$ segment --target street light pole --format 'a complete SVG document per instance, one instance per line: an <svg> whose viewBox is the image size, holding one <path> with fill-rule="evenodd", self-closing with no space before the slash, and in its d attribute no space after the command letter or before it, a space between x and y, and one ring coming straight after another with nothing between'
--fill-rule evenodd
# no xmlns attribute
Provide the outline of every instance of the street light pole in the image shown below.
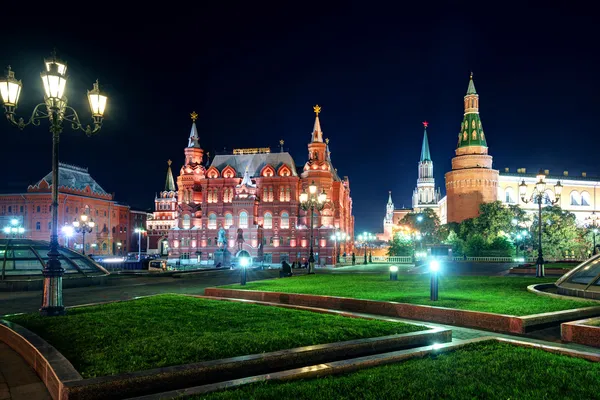
<svg viewBox="0 0 600 400"><path fill-rule="evenodd" d="M544 277L545 275L543 254L542 253L542 202L546 199L549 203L553 205L559 202L562 191L562 186L559 180L554 187L555 199L551 199L545 194L546 183L545 179L546 175L541 169L536 177L537 179L536 186L529 199L526 198L527 192L527 185L523 180L519 187L521 198L524 203L534 202L538 204L538 256L536 262L536 277Z"/></svg>
<svg viewBox="0 0 600 400"><path fill-rule="evenodd" d="M313 180L309 187L309 194L304 191L300 195L300 205L303 210L310 211L311 216L310 219L310 242L309 265L308 274L314 274L314 261L315 263L313 243L314 245L314 213L315 209L319 211L323 209L327 200L327 196L323 188L321 193L317 195L317 186Z"/></svg>
<svg viewBox="0 0 600 400"><path fill-rule="evenodd" d="M73 130L80 130L90 136L100 130L102 123L107 97L100 94L97 81L87 95L92 113L94 129L88 125L84 128L75 109L67 105L66 89L67 77L66 72L67 64L57 59L54 52L52 57L44 60L45 69L41 74L45 93L44 102L35 106L32 113L27 122L22 118L16 119L15 114L22 86L21 81L16 79L13 71L8 67L7 76L0 79L0 95L4 106L7 119L11 124L22 130L28 125L39 126L42 119L48 119L50 123L50 131L52 135L52 220L48 261L45 265L42 274L44 278L43 300L40 313L45 316L65 315L65 311L62 298L62 279L64 272L59 259L58 224L59 156L59 142L63 121L69 123Z"/></svg>
<svg viewBox="0 0 600 400"><path fill-rule="evenodd" d="M82 248L82 252L85 256L85 237L86 233L91 233L95 226L95 222L85 214L81 214L78 221L76 218L73 223L74 230L78 233L82 233L82 242L83 240Z"/></svg>
<svg viewBox="0 0 600 400"><path fill-rule="evenodd" d="M138 261L141 261L141 236L143 232L145 232L146 231L142 228L138 227L139 228L135 228L135 232L138 233Z"/></svg>
<svg viewBox="0 0 600 400"><path fill-rule="evenodd" d="M587 218L585 219L590 223L592 227L593 239L593 248L592 255L596 255L596 235L598 232L596 225L598 219L598 215L597 215L594 210L591 215Z"/></svg>

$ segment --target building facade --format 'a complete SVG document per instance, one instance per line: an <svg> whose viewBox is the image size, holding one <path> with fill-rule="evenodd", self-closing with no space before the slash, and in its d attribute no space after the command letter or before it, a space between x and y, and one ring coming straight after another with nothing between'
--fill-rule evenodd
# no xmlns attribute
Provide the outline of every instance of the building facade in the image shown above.
<svg viewBox="0 0 600 400"><path fill-rule="evenodd" d="M95 226L93 232L85 234L85 254L109 255L126 253L131 245L130 237L131 229L129 206L113 201L113 195L108 193L92 178L87 169L59 162L59 179L58 220L61 228L66 225L71 225L74 220L84 213L94 220ZM52 173L48 173L45 177L28 187L25 193L0 194L0 226L8 226L12 220L16 220L24 229L23 237L28 239L50 241L52 215L51 208ZM71 237L64 229L59 229L59 244L79 251L83 251L83 236L75 232Z"/></svg>
<svg viewBox="0 0 600 400"><path fill-rule="evenodd" d="M164 190L154 197L154 211L149 217L146 225L148 238L148 253L159 254L162 256L168 256L168 231L176 227L179 214L177 192L171 168L172 161L169 160ZM192 128L195 129L195 123Z"/></svg>
<svg viewBox="0 0 600 400"><path fill-rule="evenodd" d="M452 160L452 170L445 173L446 187L446 196L440 198L435 196L433 177L433 163L430 156L426 130L421 151L421 160L419 164L419 176L417 187L413 193L413 210L395 210L390 195L384 220L384 233L381 238L388 238L399 221L408 211L418 212L430 204L420 204L423 199L429 201L433 192L436 201L435 208L442 224L461 221L478 216L480 204L499 200L506 205L517 205L527 211L533 212L537 211L537 205L532 202L524 203L519 194L519 185L523 183L527 184L527 200L531 195L535 187L537 172L529 172L524 168L518 168L515 173L506 168L502 171L493 169L492 157L488 152L487 138L484 133L479 112L479 98L471 75L464 101L464 114L460 129L455 156ZM546 203L550 204L549 198L554 200L553 186L560 182L563 186L562 195L557 204L564 210L574 213L579 224L584 225L590 224L589 216L600 212L600 204L597 198L600 177L590 177L584 172L579 176L570 175L568 171L556 174L544 169L547 184Z"/></svg>
<svg viewBox="0 0 600 400"><path fill-rule="evenodd" d="M204 167L204 151L201 147L194 115L188 146L184 149L185 161L177 178L176 209L172 215L176 218L176 225L168 231L168 257L172 260L200 259L211 261L219 247L217 243L218 230L222 227L226 230L226 246L234 257L244 250L257 261L267 264L277 264L285 260L289 262L303 262L308 258L310 245L310 213L303 210L299 202L300 194L314 182L319 193L325 191L327 200L323 209L315 212L313 229L315 258L320 265L332 265L335 260L336 250L342 254L352 252L352 242L336 243L331 236L336 232L342 232L352 238L354 225L348 177L340 178L332 163L328 140L323 138L319 117L320 107L315 106L316 115L311 140L308 144L308 158L300 173L290 154L282 148L277 152L271 152L270 148L236 149L230 154L217 155Z"/></svg>

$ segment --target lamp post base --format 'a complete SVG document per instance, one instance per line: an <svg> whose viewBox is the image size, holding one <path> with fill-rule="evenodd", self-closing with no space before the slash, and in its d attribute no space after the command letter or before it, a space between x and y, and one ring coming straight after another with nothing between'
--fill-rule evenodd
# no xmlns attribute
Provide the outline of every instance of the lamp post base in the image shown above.
<svg viewBox="0 0 600 400"><path fill-rule="evenodd" d="M63 305L62 294L62 279L64 270L60 267L60 263L57 268L45 268L42 273L44 277L43 298L43 303L39 313L43 316L56 316L65 315L66 311ZM51 263L52 259L48 262Z"/></svg>
<svg viewBox="0 0 600 400"><path fill-rule="evenodd" d="M536 277L541 278L545 277L545 275L544 260L539 258L538 258L536 262Z"/></svg>

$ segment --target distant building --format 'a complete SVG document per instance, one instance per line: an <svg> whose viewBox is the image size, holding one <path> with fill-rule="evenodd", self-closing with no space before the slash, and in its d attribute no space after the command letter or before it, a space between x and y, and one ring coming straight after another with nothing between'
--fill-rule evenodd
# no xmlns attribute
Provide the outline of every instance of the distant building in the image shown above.
<svg viewBox="0 0 600 400"><path fill-rule="evenodd" d="M148 252L164 256L168 256L168 231L176 227L179 214L178 199L171 167L172 162L169 160L164 190L157 195L154 200L154 211L148 218L147 224L148 242Z"/></svg>
<svg viewBox="0 0 600 400"><path fill-rule="evenodd" d="M519 168L513 173L508 168L499 171L492 168L492 156L488 154L488 145L479 113L479 98L471 75L464 101L464 115L460 128L455 156L452 160L452 170L445 174L446 186L446 196L440 198L439 190L434 190L433 163L430 156L426 129L424 136L419 165L419 175L416 188L413 192L413 210L396 210L393 205L390 193L383 225L384 233L377 236L388 241L396 224L409 211L419 212L425 208L432 208L436 210L442 224L461 221L478 216L480 204L499 200L506 205L517 205L530 213L537 210L537 204L532 202L526 203L520 198L519 185L523 183L527 185L528 200L535 186L537 173L528 173L525 168ZM553 187L559 180L563 186L562 195L557 205L564 210L574 213L580 226L590 223L587 219L591 214L600 212L600 204L595 197L600 186L600 177L590 177L584 172L579 176L570 175L568 171L551 175L549 170L544 169L547 199L554 199Z"/></svg>
<svg viewBox="0 0 600 400"><path fill-rule="evenodd" d="M204 166L204 151L200 145L194 114L191 132L185 154L185 162L177 179L177 194L173 191L167 174L167 187L156 200L156 204L165 208L164 213L158 208L148 223L149 230L156 225L167 227L176 218L175 226L168 230L168 256L170 260L211 259L218 248L217 239L220 226L226 230L226 246L233 256L247 253L258 261L268 264L277 264L285 260L290 262L307 260L310 244L310 213L300 209L299 196L313 181L320 192L324 190L327 196L327 202L323 211L314 213L314 251L317 262L322 265L331 265L335 258L335 242L330 237L337 231L345 233L353 238L354 222L348 177L340 178L332 164L328 141L323 139L318 113L321 108L314 108L317 114L308 149L308 159L300 174L290 154L283 149L283 141L279 152L271 152L271 148L235 149L232 154L216 155L207 167ZM338 245L341 253L352 251L352 242ZM159 241L164 242L164 236L159 236Z"/></svg>
<svg viewBox="0 0 600 400"><path fill-rule="evenodd" d="M130 249L132 228L129 206L113 201L113 195L108 193L92 178L87 169L59 162L59 197L58 201L59 243L64 246L82 251L82 235L75 233L69 238L61 228L66 224L70 224L84 212L95 221L94 231L85 235L85 254L124 254ZM0 227L8 226L14 218L25 230L22 237L29 239L49 241L51 230L51 203L52 173L48 173L45 177L28 187L26 192L5 194L0 194ZM7 235L0 231L0 237L12 237ZM144 222L138 221L142 227Z"/></svg>

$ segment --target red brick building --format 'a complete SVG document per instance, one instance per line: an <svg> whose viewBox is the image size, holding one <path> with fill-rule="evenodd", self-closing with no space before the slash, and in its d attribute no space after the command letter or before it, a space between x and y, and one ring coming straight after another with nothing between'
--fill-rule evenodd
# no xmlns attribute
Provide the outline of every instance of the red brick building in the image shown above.
<svg viewBox="0 0 600 400"><path fill-rule="evenodd" d="M59 163L59 199L58 220L61 228L66 224L70 224L84 212L95 221L95 226L93 232L85 234L85 253L90 254L106 255L115 254L125 254L131 250L134 226L145 226L145 212L142 219L132 219L130 207L113 200L113 196L105 191L91 176L85 168ZM28 187L25 193L0 194L0 227L8 226L15 219L24 229L23 237L29 239L49 241L51 230L51 196L52 174L48 173L43 179ZM74 233L70 238L63 229L59 229L59 244L82 251L82 234ZM2 231L0 237L7 237Z"/></svg>
<svg viewBox="0 0 600 400"><path fill-rule="evenodd" d="M308 160L299 172L291 155L282 148L277 152L271 152L270 148L236 149L230 154L216 155L208 165L205 161L195 122L193 122L188 144L184 151L185 160L177 180L176 226L168 231L168 256L170 260L211 259L218 248L217 238L220 227L225 227L228 249L234 257L242 250L247 251L255 260L270 264L279 264L282 260L301 261L308 259L310 244L310 214L300 207L299 196L313 181L317 187L317 192L325 191L327 200L322 211L315 211L314 226L314 246L315 258L320 265L330 265L335 261L336 242L330 238L336 231L343 232L353 238L354 222L348 177L340 178L332 163L328 140L324 141L318 114L321 108L315 107L316 117L308 148ZM352 252L352 240L338 246L340 253ZM164 192L171 198L169 187ZM243 243L238 243L239 237L243 237Z"/></svg>

